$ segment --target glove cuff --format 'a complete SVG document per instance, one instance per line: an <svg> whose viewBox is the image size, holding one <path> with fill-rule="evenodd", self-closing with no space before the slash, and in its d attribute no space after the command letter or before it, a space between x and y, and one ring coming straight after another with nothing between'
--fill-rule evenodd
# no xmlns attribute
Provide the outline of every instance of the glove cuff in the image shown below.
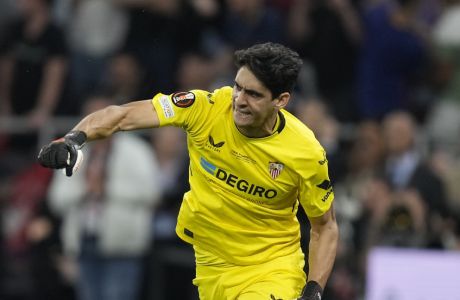
<svg viewBox="0 0 460 300"><path fill-rule="evenodd" d="M321 300L322 298L323 290L319 284L315 281L308 281L305 286L303 295L302 299Z"/></svg>
<svg viewBox="0 0 460 300"><path fill-rule="evenodd" d="M85 132L81 131L74 130L67 133L64 137L65 141L70 143L77 147L77 149L81 149L85 143L87 139L87 136Z"/></svg>

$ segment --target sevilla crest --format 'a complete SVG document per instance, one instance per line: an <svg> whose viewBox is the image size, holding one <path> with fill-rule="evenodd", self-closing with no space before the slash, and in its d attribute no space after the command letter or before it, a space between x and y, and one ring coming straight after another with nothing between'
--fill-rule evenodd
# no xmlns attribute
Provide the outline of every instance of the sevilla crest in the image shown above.
<svg viewBox="0 0 460 300"><path fill-rule="evenodd" d="M275 179L279 176L284 167L285 166L281 163L277 162L269 162L269 172L272 178Z"/></svg>

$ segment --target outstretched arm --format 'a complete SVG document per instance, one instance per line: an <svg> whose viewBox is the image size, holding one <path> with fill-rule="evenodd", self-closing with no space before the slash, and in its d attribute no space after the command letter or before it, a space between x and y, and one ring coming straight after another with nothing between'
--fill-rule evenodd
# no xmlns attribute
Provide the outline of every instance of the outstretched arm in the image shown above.
<svg viewBox="0 0 460 300"><path fill-rule="evenodd" d="M72 131L81 131L85 133L87 141L105 138L119 131L127 131L139 129L158 127L159 125L159 120L156 112L150 100L142 100L128 103L120 106L112 105L88 115L75 126Z"/></svg>
<svg viewBox="0 0 460 300"><path fill-rule="evenodd" d="M119 131L127 131L139 129L158 127L159 123L158 116L150 100L143 100L128 103L120 106L112 105L88 115L82 120L67 134L62 138L52 142L41 149L38 156L38 160L42 166L55 169L66 169L66 175L71 176L78 168L82 160L83 155L80 149L85 142L105 138Z"/></svg>
<svg viewBox="0 0 460 300"><path fill-rule="evenodd" d="M338 229L333 206L322 216L313 218L309 218L311 226L309 249L309 256L308 260L309 264L309 270L308 279L304 295L301 299L309 299L320 300L322 292L332 270L336 255L339 235Z"/></svg>

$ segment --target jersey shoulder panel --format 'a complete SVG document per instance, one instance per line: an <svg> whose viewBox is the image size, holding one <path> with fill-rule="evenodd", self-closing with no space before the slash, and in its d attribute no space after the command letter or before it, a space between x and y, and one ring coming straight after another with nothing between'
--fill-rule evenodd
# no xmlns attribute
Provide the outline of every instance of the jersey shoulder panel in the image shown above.
<svg viewBox="0 0 460 300"><path fill-rule="evenodd" d="M289 162L291 163L291 167L297 173L299 180L299 200L308 216L320 216L328 210L334 197L331 181L329 177L328 167L328 163L325 150L310 129L298 119L288 112L283 111L286 118L286 134L291 141L292 148Z"/></svg>
<svg viewBox="0 0 460 300"><path fill-rule="evenodd" d="M168 95L160 93L154 96L152 100L160 122L160 127L167 126L171 126L182 127L189 133L193 135L198 133L213 117L231 104L231 88L227 87L223 87L212 92L201 90L193 90L185 92L178 92Z"/></svg>
<svg viewBox="0 0 460 300"><path fill-rule="evenodd" d="M315 160L323 156L324 149L320 143L311 129L306 126L303 122L287 111L283 109L282 113L286 120L285 128L283 131L283 135L287 142L292 146L293 154L296 160L308 161L309 160Z"/></svg>

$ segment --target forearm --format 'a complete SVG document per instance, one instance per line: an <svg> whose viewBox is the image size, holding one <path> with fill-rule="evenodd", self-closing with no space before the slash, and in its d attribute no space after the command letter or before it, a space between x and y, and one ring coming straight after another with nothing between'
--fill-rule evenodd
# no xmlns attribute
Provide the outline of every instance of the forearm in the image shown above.
<svg viewBox="0 0 460 300"><path fill-rule="evenodd" d="M76 125L71 132L67 133L64 137L48 144L41 148L38 158L41 165L48 168L59 169L65 169L66 175L71 176L78 168L82 160L83 156L81 149L85 142L108 137L118 131L122 131L158 127L159 125L159 120L153 105L150 100L145 100L128 103L120 106L112 105L89 114Z"/></svg>
<svg viewBox="0 0 460 300"><path fill-rule="evenodd" d="M117 132L122 130L122 126L123 120L126 116L126 111L118 106L112 105L100 110L99 110L88 115L79 122L72 130L75 131L83 131L86 135L87 141L89 141L106 138Z"/></svg>
<svg viewBox="0 0 460 300"><path fill-rule="evenodd" d="M159 126L159 121L155 110L150 100L142 100L128 103L120 106L112 105L88 115L73 128L74 131L83 131L86 135L86 141L90 141L98 139L106 138L119 131L127 131L139 129L153 128Z"/></svg>
<svg viewBox="0 0 460 300"><path fill-rule="evenodd" d="M62 58L54 58L46 65L44 80L42 86L40 90L38 101L36 109L46 114L46 115L50 115L54 110L57 104L61 92L64 84L64 80L66 71L66 61Z"/></svg>
<svg viewBox="0 0 460 300"><path fill-rule="evenodd" d="M308 262L309 260L309 268L308 281L315 281L320 284L323 290L331 272L335 260L338 242L338 227L335 220L330 220L327 224L315 229L313 226L310 234L309 255Z"/></svg>

